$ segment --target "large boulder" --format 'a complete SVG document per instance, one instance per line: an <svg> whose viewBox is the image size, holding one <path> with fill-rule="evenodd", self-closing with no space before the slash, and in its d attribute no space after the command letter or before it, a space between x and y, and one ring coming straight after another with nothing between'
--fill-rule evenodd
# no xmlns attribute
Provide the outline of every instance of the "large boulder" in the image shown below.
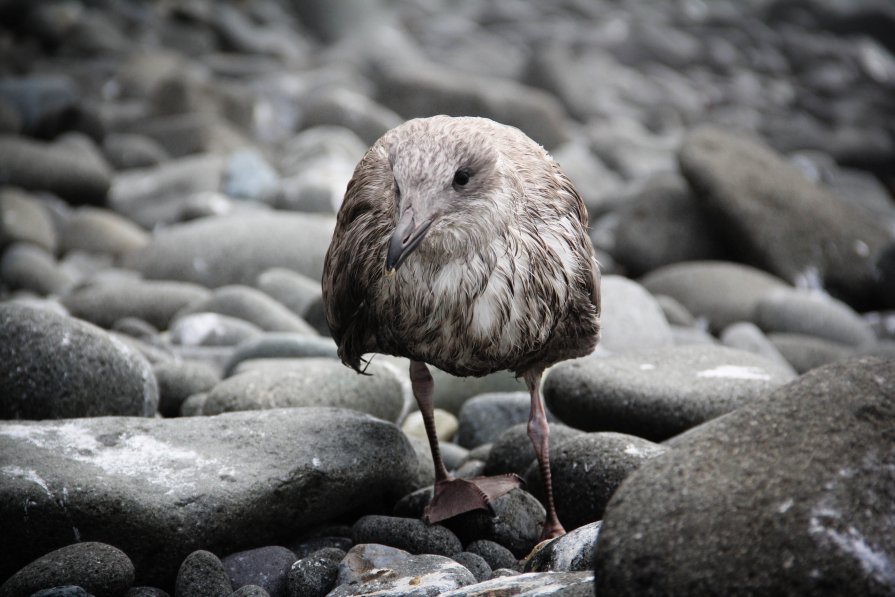
<svg viewBox="0 0 895 597"><path fill-rule="evenodd" d="M867 358L822 367L726 416L700 426L670 442L673 450L644 464L625 481L608 504L595 557L597 595L631 595L757 594L798 595L892 595L895 590L895 421L895 361Z"/></svg>
<svg viewBox="0 0 895 597"><path fill-rule="evenodd" d="M182 560L198 548L226 554L255 545L276 544L298 535L303 530L363 506L372 508L386 497L389 501L408 490L417 466L414 452L401 432L392 424L347 409L307 408L231 413L218 416L175 419L146 419L109 417L50 422L0 422L0 519L5 523L0 539L0 577L5 577L49 550L81 540L106 542L124 551L134 561L138 582L170 587ZM28 504L28 516L22 516L22 504Z"/></svg>

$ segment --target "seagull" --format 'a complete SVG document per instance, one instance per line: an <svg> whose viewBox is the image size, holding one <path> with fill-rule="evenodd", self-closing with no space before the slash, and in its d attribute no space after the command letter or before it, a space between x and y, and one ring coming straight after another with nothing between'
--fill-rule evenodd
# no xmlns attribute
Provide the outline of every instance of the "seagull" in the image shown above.
<svg viewBox="0 0 895 597"><path fill-rule="evenodd" d="M410 120L384 134L360 160L347 187L325 262L322 285L325 315L343 363L362 373L366 354L380 353L409 358L412 390L423 418L435 468L434 494L423 515L430 525L470 510L491 509L493 500L522 484L515 475L461 479L450 476L440 455L433 415L433 380L427 364L457 376L480 376L507 369L524 379L532 400L528 430L545 486L546 518L540 538L558 537L565 532L556 514L549 466L548 425L539 386L544 369L560 361L592 353L600 337L600 271L587 231L587 211L574 186L547 152L520 130L485 118L441 116Z"/></svg>

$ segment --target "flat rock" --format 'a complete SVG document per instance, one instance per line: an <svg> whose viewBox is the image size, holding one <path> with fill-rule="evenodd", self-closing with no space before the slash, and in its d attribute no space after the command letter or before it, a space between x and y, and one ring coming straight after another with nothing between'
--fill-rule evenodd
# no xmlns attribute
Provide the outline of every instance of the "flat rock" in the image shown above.
<svg viewBox="0 0 895 597"><path fill-rule="evenodd" d="M509 576L504 576L451 591L442 593L440 597L486 597L494 595L562 595L568 597L585 597L593 594L594 573L590 571L584 572L534 572Z"/></svg>
<svg viewBox="0 0 895 597"><path fill-rule="evenodd" d="M373 362L369 368L370 377L359 375L336 360L327 358L289 359L285 365L277 367L274 361L270 367L247 371L226 379L212 388L203 407L204 414L209 415L242 410L270 409L292 407L326 406L353 409L393 422L397 421L405 409L405 397L400 380L388 365Z"/></svg>
<svg viewBox="0 0 895 597"><path fill-rule="evenodd" d="M698 197L717 214L717 222L728 234L736 251L742 257L793 283L804 280L806 276L817 276L824 286L855 299L866 297L874 288L874 257L892 237L882 224L808 180L793 164L759 141L714 128L703 128L692 132L686 139L679 153L680 168Z"/></svg>
<svg viewBox="0 0 895 597"><path fill-rule="evenodd" d="M705 318L713 331L718 332L731 323L751 320L758 301L771 291L790 288L786 282L758 269L735 263L719 261L702 261L673 264L654 270L640 281L650 293L668 295L682 304L693 316Z"/></svg>
<svg viewBox="0 0 895 597"><path fill-rule="evenodd" d="M601 288L601 332L600 347L614 353L619 353L671 345L673 341L671 329L660 307L653 296L638 283L621 276L607 275L602 277Z"/></svg>
<svg viewBox="0 0 895 597"><path fill-rule="evenodd" d="M778 332L810 335L851 346L869 345L875 343L876 337L869 325L851 307L840 301L823 294L794 291L779 291L768 294L757 303L754 318L756 324L768 333Z"/></svg>
<svg viewBox="0 0 895 597"><path fill-rule="evenodd" d="M129 317L136 317L162 330L166 330L176 314L189 305L196 304L208 299L210 295L209 291L201 286L191 283L171 281L141 280L125 280L101 281L94 283L83 284L72 291L63 298L63 303L73 316L84 319L104 328L111 328L117 321Z"/></svg>
<svg viewBox="0 0 895 597"><path fill-rule="evenodd" d="M83 206L71 215L60 230L59 249L64 253L74 250L96 253L104 253L118 257L142 248L149 241L149 235L146 231L119 215L109 210Z"/></svg>
<svg viewBox="0 0 895 597"><path fill-rule="evenodd" d="M440 595L447 591L475 583L475 578L465 567L445 556L425 554L411 555L406 551L374 544L361 544L352 548L341 563L336 587L327 597L343 597L374 594L389 597L411 596L415 597Z"/></svg>
<svg viewBox="0 0 895 597"><path fill-rule="evenodd" d="M5 419L38 419L116 415L153 416L158 404L158 387L148 362L139 354L113 336L90 324L70 317L13 303L1 303L0 308L0 412Z"/></svg>
<svg viewBox="0 0 895 597"><path fill-rule="evenodd" d="M548 374L543 387L545 401L559 419L574 424L577 428L590 431L616 431L654 440L664 440L703 422L737 409L792 379L792 373L778 364L751 353L718 346L692 345L621 355L607 358L589 357L557 365Z"/></svg>
<svg viewBox="0 0 895 597"><path fill-rule="evenodd" d="M206 299L194 302L180 311L179 316L208 312L221 314L245 320L267 331L289 332L312 335L317 333L310 325L274 299L259 290L244 285L230 285L215 289Z"/></svg>
<svg viewBox="0 0 895 597"><path fill-rule="evenodd" d="M0 586L0 597L16 597L20 595L29 595L43 589L68 585L75 585L98 597L116 597L124 593L134 581L134 565L125 553L109 544L86 541L62 547L43 555L17 572Z"/></svg>
<svg viewBox="0 0 895 597"><path fill-rule="evenodd" d="M110 187L110 176L108 170L94 160L77 152L73 152L68 148L7 135L0 135L0 179L7 185L38 191L45 190L53 193L71 203L103 205Z"/></svg>
<svg viewBox="0 0 895 597"><path fill-rule="evenodd" d="M667 451L664 446L633 436L611 432L584 433L564 442L556 448L550 459L554 496L558 517L566 529L575 529L601 519L606 505L623 480L645 462ZM544 503L543 479L538 464L533 462L525 475L526 487Z"/></svg>
<svg viewBox="0 0 895 597"><path fill-rule="evenodd" d="M328 248L335 222L334 217L308 214L279 213L275 214L258 213L228 217L210 217L172 226L156 234L146 247L128 256L124 262L126 266L138 270L147 278L191 281L207 287L216 287L231 284L253 285L259 272L275 267L291 268L312 279L321 279L325 253Z"/></svg>
<svg viewBox="0 0 895 597"><path fill-rule="evenodd" d="M369 507L407 492L416 470L415 454L396 426L352 411L326 408L308 408L232 413L218 416L180 419L98 418L51 422L0 423L0 517L7 522L0 549L9 556L3 559L0 576L5 576L46 551L77 539L113 541L133 559L140 582L169 586L185 556L198 548L224 553L259 544L272 544L361 506ZM24 501L29 502L29 517L19 516Z"/></svg>
<svg viewBox="0 0 895 597"><path fill-rule="evenodd" d="M889 595L894 585L891 563L895 557L895 444L891 430L895 429L895 369L891 360L866 358L820 368L725 417L707 423L672 441L673 450L643 465L627 479L608 505L595 555L596 593L603 595L732 594Z"/></svg>

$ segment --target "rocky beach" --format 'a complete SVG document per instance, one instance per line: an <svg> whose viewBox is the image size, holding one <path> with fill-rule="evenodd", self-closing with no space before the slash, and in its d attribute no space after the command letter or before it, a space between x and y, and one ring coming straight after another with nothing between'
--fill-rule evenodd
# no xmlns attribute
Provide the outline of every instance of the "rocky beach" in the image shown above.
<svg viewBox="0 0 895 597"><path fill-rule="evenodd" d="M884 0L687 0L440 1L335 0L62 0L50 2L0 0L0 597L115 597L427 595L895 595L895 5ZM340 363L324 317L320 281L339 206L355 165L379 136L408 119L439 114L484 116L519 128L549 151L576 186L589 212L590 236L602 268L602 339L593 355L555 365L543 377L556 508L567 535L537 544L545 518L541 477L526 430L530 405L525 383L508 372L461 379L433 369L437 428L445 464L459 478L515 472L527 483L494 501L494 513L469 512L430 527L420 519L434 484L432 461L404 359L376 354L362 376Z"/></svg>

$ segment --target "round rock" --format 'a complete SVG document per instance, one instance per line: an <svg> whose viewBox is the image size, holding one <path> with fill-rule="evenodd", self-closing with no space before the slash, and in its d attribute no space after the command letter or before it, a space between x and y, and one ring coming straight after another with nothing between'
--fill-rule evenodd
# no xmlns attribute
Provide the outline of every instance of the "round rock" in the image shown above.
<svg viewBox="0 0 895 597"><path fill-rule="evenodd" d="M869 325L848 305L823 294L793 291L780 291L771 293L757 302L754 319L758 326L768 333L778 332L810 335L850 346L872 345L877 339Z"/></svg>
<svg viewBox="0 0 895 597"><path fill-rule="evenodd" d="M646 461L668 451L665 447L637 437L611 432L583 434L568 440L558 447L550 461L556 510L562 524L568 529L575 529L601 519L606 505L624 479ZM525 476L526 485L532 493L544 501L542 477L537 463L533 462Z"/></svg>
<svg viewBox="0 0 895 597"><path fill-rule="evenodd" d="M559 364L548 373L543 389L546 402L557 417L587 431L617 431L657 441L666 439L698 424L736 409L791 380L793 376L790 371L773 362L754 354L718 346L691 345L603 358L591 357Z"/></svg>
<svg viewBox="0 0 895 597"><path fill-rule="evenodd" d="M503 431L517 424L528 422L531 406L530 395L526 392L483 394L472 398L465 402L460 410L457 443L467 448L474 448L480 445L493 442ZM548 416L548 420L553 420L552 416Z"/></svg>
<svg viewBox="0 0 895 597"><path fill-rule="evenodd" d="M189 554L181 564L177 574L175 586L175 597L190 597L194 595L206 595L210 597L227 597L233 592L232 586L222 563L218 557L208 551L198 550Z"/></svg>
<svg viewBox="0 0 895 597"><path fill-rule="evenodd" d="M287 597L324 597L329 591L333 589L338 575L339 563L346 554L344 550L333 548L324 548L309 555L293 563L289 571L287 579Z"/></svg>
<svg viewBox="0 0 895 597"><path fill-rule="evenodd" d="M419 519L404 518L376 515L367 515L358 520L352 528L352 538L355 544L374 543L391 546L415 554L435 554L448 556L462 551L462 544L455 534L440 524L429 525Z"/></svg>
<svg viewBox="0 0 895 597"><path fill-rule="evenodd" d="M216 289L207 299L195 302L180 311L178 317L201 312L211 312L241 319L254 324L264 330L270 331L289 332L313 335L318 334L311 326L284 306L264 293L248 286L232 285Z"/></svg>
<svg viewBox="0 0 895 597"><path fill-rule="evenodd" d="M595 555L596 594L603 595L639 595L699 594L890 595L892 587L891 562L895 554L895 491L893 432L895 428L895 364L890 360L864 358L820 368L727 416L705 424L672 441L673 450L644 464L624 482L608 505Z"/></svg>
<svg viewBox="0 0 895 597"><path fill-rule="evenodd" d="M96 542L81 542L57 549L41 557L18 571L0 586L0 597L16 597L20 595L29 595L43 589L68 585L75 585L98 597L116 597L124 593L133 584L135 571L132 562L124 552L110 545Z"/></svg>
<svg viewBox="0 0 895 597"><path fill-rule="evenodd" d="M292 565L297 559L294 553L285 547L277 546L268 546L235 553L222 558L222 563L232 586L241 587L252 585L260 587L272 597L285 597L287 590L287 576Z"/></svg>
<svg viewBox="0 0 895 597"><path fill-rule="evenodd" d="M12 303L0 304L0 417L7 419L25 418L38 419L118 415L153 416L158 404L158 387L147 360L119 340L92 325L73 318Z"/></svg>
<svg viewBox="0 0 895 597"><path fill-rule="evenodd" d="M514 473L520 476L524 475L536 457L531 440L528 435L526 423L520 423L503 432L494 442L486 460L485 475L491 475L509 473ZM580 430L569 427L561 423L549 423L549 447L551 460L557 453L558 447L568 440L581 434Z"/></svg>

